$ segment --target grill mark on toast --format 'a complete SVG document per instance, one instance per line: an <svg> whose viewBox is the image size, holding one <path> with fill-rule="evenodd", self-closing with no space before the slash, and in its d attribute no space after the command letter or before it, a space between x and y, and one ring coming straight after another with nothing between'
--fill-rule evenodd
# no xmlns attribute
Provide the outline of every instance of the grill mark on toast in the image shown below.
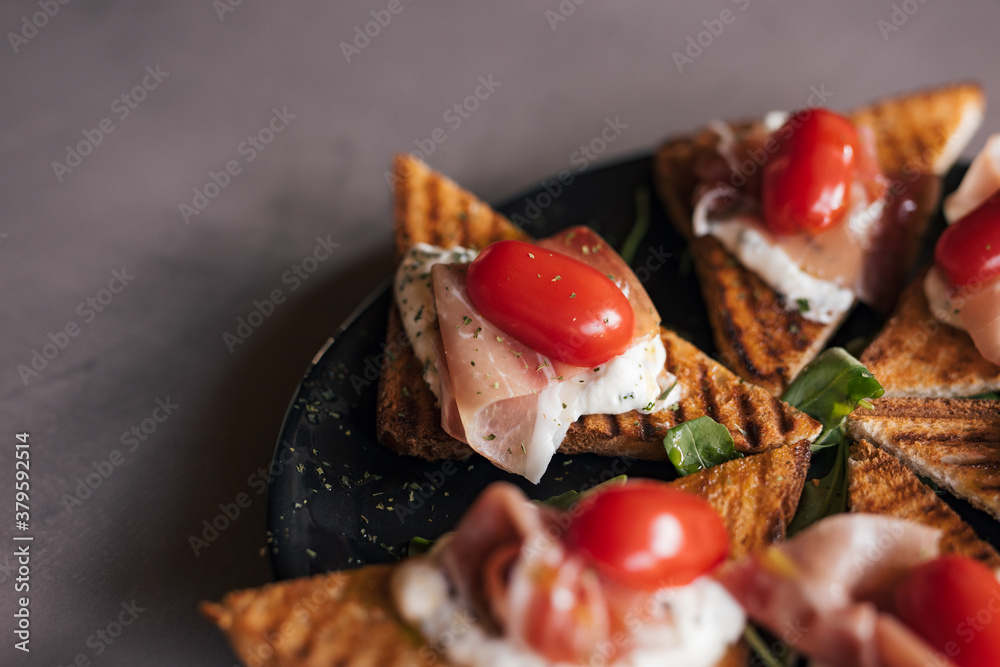
<svg viewBox="0 0 1000 667"><path fill-rule="evenodd" d="M611 438L618 437L621 433L621 429L618 421L615 416L606 414L601 416L603 421L606 425L606 431Z"/></svg>
<svg viewBox="0 0 1000 667"><path fill-rule="evenodd" d="M720 421L720 414L719 407L708 372L709 370L707 364L701 363L698 368L698 387L700 392L700 396L705 406L706 414L716 421Z"/></svg>
<svg viewBox="0 0 1000 667"><path fill-rule="evenodd" d="M684 407L684 401L678 402L676 410L674 412L676 416L676 424L682 423L689 420L689 418L686 414Z"/></svg>
<svg viewBox="0 0 1000 667"><path fill-rule="evenodd" d="M958 443L964 445L979 445L996 450L999 444L996 432L983 432L979 431L954 433L944 432L900 431L893 434L893 439L902 442L912 442L921 441L939 444Z"/></svg>
<svg viewBox="0 0 1000 667"><path fill-rule="evenodd" d="M778 424L782 435L789 433L794 427L794 421L791 412L783 409L783 404L781 400L775 396L771 396L771 406L772 412L776 413L779 417Z"/></svg>
<svg viewBox="0 0 1000 667"><path fill-rule="evenodd" d="M743 342L743 334L742 330L733 319L731 311L725 309L721 314L724 336L729 342L730 351L736 358L727 361L727 366L733 367L737 371L741 369L745 372L748 379L753 382L766 379L763 373L753 363ZM722 351L724 358L727 353Z"/></svg>
<svg viewBox="0 0 1000 667"><path fill-rule="evenodd" d="M739 408L740 427L751 449L758 450L762 445L760 423L756 420L746 418L754 413L753 405L749 397L746 393L739 391L737 397Z"/></svg>
<svg viewBox="0 0 1000 667"><path fill-rule="evenodd" d="M786 324L787 320L791 318L785 308L784 300L780 295L770 290L766 291L757 287L753 288L749 285L745 286L749 289L752 300L754 313L768 309L772 309L776 303L783 320L777 327L762 327L760 331L767 359L777 361L782 359L787 350L780 350L776 344L776 333L780 331L786 332L791 329ZM781 378L784 385L785 382L783 366L775 364L775 371ZM769 301L766 297L770 294L773 300ZM742 269L749 274L749 269Z"/></svg>
<svg viewBox="0 0 1000 667"><path fill-rule="evenodd" d="M635 415L634 424L636 428L638 438L643 441L650 442L654 441L654 433L647 413L639 412L631 412L630 416Z"/></svg>
<svg viewBox="0 0 1000 667"><path fill-rule="evenodd" d="M451 245L445 237L440 223L441 217L441 179L435 173L428 178L425 189L427 196L427 218L430 223L434 233L435 245L446 247Z"/></svg>
<svg viewBox="0 0 1000 667"><path fill-rule="evenodd" d="M990 482L978 484L979 491L990 492L995 492L1000 491L1000 481L990 483ZM967 465L962 467L968 467Z"/></svg>
<svg viewBox="0 0 1000 667"><path fill-rule="evenodd" d="M395 260L397 265L402 260L405 250L412 242L410 232L406 227L403 221L407 216L406 212L411 205L411 194L408 188L397 187L394 192L394 228L396 239L396 255Z"/></svg>
<svg viewBox="0 0 1000 667"><path fill-rule="evenodd" d="M663 340L666 353L665 368L676 377L678 374L678 366L677 351L672 339L661 336ZM686 401L681 399L676 405L676 410L673 410L674 418L671 420L675 425L688 420L686 416L684 405ZM686 391L686 388L682 387L682 391Z"/></svg>

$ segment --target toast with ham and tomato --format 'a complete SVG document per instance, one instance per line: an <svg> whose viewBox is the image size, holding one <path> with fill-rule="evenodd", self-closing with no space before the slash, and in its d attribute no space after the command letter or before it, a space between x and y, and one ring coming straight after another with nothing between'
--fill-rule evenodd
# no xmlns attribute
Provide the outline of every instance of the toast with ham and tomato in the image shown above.
<svg viewBox="0 0 1000 667"><path fill-rule="evenodd" d="M399 565L372 565L353 570L317 575L230 593L219 603L203 603L200 610L226 634L236 654L244 664L265 667L327 667L332 664L347 667L404 667L450 664L441 653L441 642L428 641L404 620L392 597L391 580ZM782 539L798 503L808 469L810 452L807 442L794 447L772 450L721 464L670 483L707 501L723 520L729 539L729 560L737 560ZM741 667L748 664L749 652L742 642L734 644L714 667ZM500 511L481 511L475 521L488 529L490 535L503 535L504 530L486 525L497 520Z"/></svg>
<svg viewBox="0 0 1000 667"><path fill-rule="evenodd" d="M953 163L982 121L984 96L976 84L957 84L884 99L840 117L822 110L805 110L786 118L770 114L762 120L736 123L715 122L695 135L669 139L655 157L655 176L659 193L679 231L688 238L721 358L735 373L777 395L825 345L859 297L883 311L890 310L903 283L940 192L939 178ZM828 137L849 134L853 164L831 164L829 151L816 181L829 177L831 186L852 194L818 218L811 209L800 219L787 212L809 207L801 200L814 190L799 175L799 146L836 148ZM721 230L748 218L756 225L752 239L745 231L725 237ZM778 268L772 256L777 245L793 266ZM767 282L745 262L756 262L771 274ZM786 295L771 285L785 285ZM841 261L851 253L854 261Z"/></svg>
<svg viewBox="0 0 1000 667"><path fill-rule="evenodd" d="M969 399L935 399L905 397L901 398L882 398L872 401L872 409L858 408L847 419L847 434L854 439L870 441L896 457L920 475L930 479L957 496L1000 519L1000 402L993 400Z"/></svg>
<svg viewBox="0 0 1000 667"><path fill-rule="evenodd" d="M1000 389L1000 231L1000 133L989 138L970 166L957 189L945 199L943 210L948 226L936 242L933 261L909 287L892 317L864 353L863 360L882 380L888 396L915 396L938 397L973 396Z"/></svg>
<svg viewBox="0 0 1000 667"><path fill-rule="evenodd" d="M885 389L885 397L902 397L906 396L938 398L973 396L1000 389L1000 367L984 358L967 332L940 321L932 314L925 291L925 283L928 272L926 268L904 292L894 313L859 359L879 380Z"/></svg>
<svg viewBox="0 0 1000 667"><path fill-rule="evenodd" d="M819 423L756 387L746 383L669 330L660 328L659 335L666 353L665 367L683 390L680 400L668 408L651 411L635 410L618 415L598 414L584 416L570 426L559 450L564 453L592 453L654 459L667 458L661 441L669 427L707 414L730 429L739 452L750 453L815 439L821 429ZM399 262L415 244L425 243L446 248L458 246L480 250L499 240L527 240L527 235L464 189L409 155L399 155L394 162L394 213L395 253ZM378 396L377 435L380 442L397 453L432 459L467 457L471 446L451 435L442 425L442 410L424 377L425 365L418 360L404 330L400 308L394 300L388 317L387 342L404 341L401 352L392 359L380 377ZM580 241L573 230L542 243L557 243L560 249ZM484 331L478 340L489 346L503 338ZM455 328L471 320L463 309ZM422 309L409 317L423 317ZM462 362L463 370L476 371Z"/></svg>
<svg viewBox="0 0 1000 667"><path fill-rule="evenodd" d="M972 527L967 523L930 488L921 482L916 475L896 458L865 440L852 444L848 461L849 505L852 512L881 514L926 525L941 530L942 535L940 545L942 554L959 554L980 560L994 570L1000 568L1000 555L992 545L978 537Z"/></svg>

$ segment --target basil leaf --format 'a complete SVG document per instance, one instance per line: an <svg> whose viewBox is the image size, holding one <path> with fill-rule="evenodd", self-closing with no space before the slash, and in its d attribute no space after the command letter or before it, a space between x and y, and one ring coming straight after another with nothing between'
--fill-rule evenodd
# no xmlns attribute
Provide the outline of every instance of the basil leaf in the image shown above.
<svg viewBox="0 0 1000 667"><path fill-rule="evenodd" d="M642 240L646 235L650 225L650 194L648 188L642 187L635 190L636 216L634 224L623 244L619 254L626 264L631 264Z"/></svg>
<svg viewBox="0 0 1000 667"><path fill-rule="evenodd" d="M682 423L668 430L663 441L669 459L681 476L685 476L724 462L737 458L742 458L742 454L736 452L733 439L728 429L706 415L693 420Z"/></svg>
<svg viewBox="0 0 1000 667"><path fill-rule="evenodd" d="M848 493L848 477L847 473L849 452L849 443L846 438L841 437L835 453L835 458L830 472L821 479L806 481L796 513L788 527L789 538L823 518L847 511Z"/></svg>
<svg viewBox="0 0 1000 667"><path fill-rule="evenodd" d="M582 491L571 490L544 500L536 501L563 510L569 509L587 495L597 490L615 486L624 485L628 478L625 474L614 477ZM430 540L417 536L411 538L408 547L408 556L419 556L429 551L434 544L434 540Z"/></svg>
<svg viewBox="0 0 1000 667"><path fill-rule="evenodd" d="M540 502L562 510L568 510L580 500L587 495L597 490L615 486L624 485L627 480L627 475L619 475L587 489L580 491L572 490L549 498Z"/></svg>
<svg viewBox="0 0 1000 667"><path fill-rule="evenodd" d="M745 627L743 637L754 653L759 658L759 662L751 662L751 664L760 664L766 667L787 667L787 663L775 657L767 643L756 628L751 624L748 623Z"/></svg>
<svg viewBox="0 0 1000 667"><path fill-rule="evenodd" d="M1000 395L996 392L992 391L989 391L976 395L967 398L974 399L1000 400Z"/></svg>
<svg viewBox="0 0 1000 667"><path fill-rule="evenodd" d="M425 538L419 537L412 537L408 546L408 556L416 556L421 555L429 551L434 542Z"/></svg>
<svg viewBox="0 0 1000 667"><path fill-rule="evenodd" d="M830 348L822 353L801 371L782 396L783 400L816 419L823 425L824 431L812 446L813 451L835 445L841 441L839 432L844 420L859 404L868 407L867 399L881 397L885 391L873 374L843 348Z"/></svg>

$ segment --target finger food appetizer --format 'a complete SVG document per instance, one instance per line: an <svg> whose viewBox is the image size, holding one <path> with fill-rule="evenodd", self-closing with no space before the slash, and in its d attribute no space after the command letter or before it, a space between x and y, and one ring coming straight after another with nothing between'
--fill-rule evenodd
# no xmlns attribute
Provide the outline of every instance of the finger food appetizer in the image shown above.
<svg viewBox="0 0 1000 667"><path fill-rule="evenodd" d="M895 302L939 194L939 176L949 168L977 128L983 116L984 97L977 85L958 84L885 99L842 116L822 108L807 108L791 113L775 112L746 123L712 122L695 136L670 139L660 149L655 160L658 189L680 231L688 238L718 347L725 363L742 377L780 396L797 373L820 351L858 300L887 312Z"/></svg>
<svg viewBox="0 0 1000 667"><path fill-rule="evenodd" d="M974 396L1000 389L1000 333L996 330L998 297L997 288L1000 259L996 237L1000 228L1000 135L993 135L976 157L956 191L945 200L945 217L949 225L936 244L933 263L910 285L893 315L862 357L862 361L883 379L887 396L955 397Z"/></svg>
<svg viewBox="0 0 1000 667"><path fill-rule="evenodd" d="M740 379L665 327L636 275L608 243L587 227L574 227L549 238L530 242L526 235L467 192L411 156L397 156L395 166L396 297L389 316L387 341L405 341L380 378L377 429L379 441L396 452L431 459L463 457L475 451L505 470L539 481L555 451L664 459L663 437L670 428L709 414L731 432L738 452L749 453L815 439L822 428L814 420Z"/></svg>

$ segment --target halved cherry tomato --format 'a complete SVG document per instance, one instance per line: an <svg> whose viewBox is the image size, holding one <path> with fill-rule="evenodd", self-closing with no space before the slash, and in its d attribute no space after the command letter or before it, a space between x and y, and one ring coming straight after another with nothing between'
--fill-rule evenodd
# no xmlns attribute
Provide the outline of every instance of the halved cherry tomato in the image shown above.
<svg viewBox="0 0 1000 667"><path fill-rule="evenodd" d="M895 610L898 617L931 645L944 653L958 667L982 667L986 665L1000 665L1000 584L990 569L981 563L968 557L951 555L928 561L913 569L898 585L895 595Z"/></svg>
<svg viewBox="0 0 1000 667"><path fill-rule="evenodd" d="M682 586L711 571L725 559L729 550L728 536L723 522L712 506L699 497L660 482L638 481L584 497L574 511L574 518L567 532L567 544L572 551L579 554L607 578L637 590L654 590L669 586Z"/></svg>
<svg viewBox="0 0 1000 667"><path fill-rule="evenodd" d="M954 287L963 287L978 281L984 282L1000 273L1000 190L972 211L961 218L943 232L935 248L935 262Z"/></svg>
<svg viewBox="0 0 1000 667"><path fill-rule="evenodd" d="M803 231L813 233L826 229L839 222L846 212L860 144L857 129L847 118L824 109L812 109L794 113L776 133L779 143L777 150L765 165L762 178L762 203L764 219L769 229L776 234L791 234Z"/></svg>
<svg viewBox="0 0 1000 667"><path fill-rule="evenodd" d="M626 351L632 342L635 316L630 302L614 282L597 270L574 258L521 241L506 240L491 244L470 264L467 275L467 290L473 305L485 318L522 343L555 360L582 367L596 366Z"/></svg>

